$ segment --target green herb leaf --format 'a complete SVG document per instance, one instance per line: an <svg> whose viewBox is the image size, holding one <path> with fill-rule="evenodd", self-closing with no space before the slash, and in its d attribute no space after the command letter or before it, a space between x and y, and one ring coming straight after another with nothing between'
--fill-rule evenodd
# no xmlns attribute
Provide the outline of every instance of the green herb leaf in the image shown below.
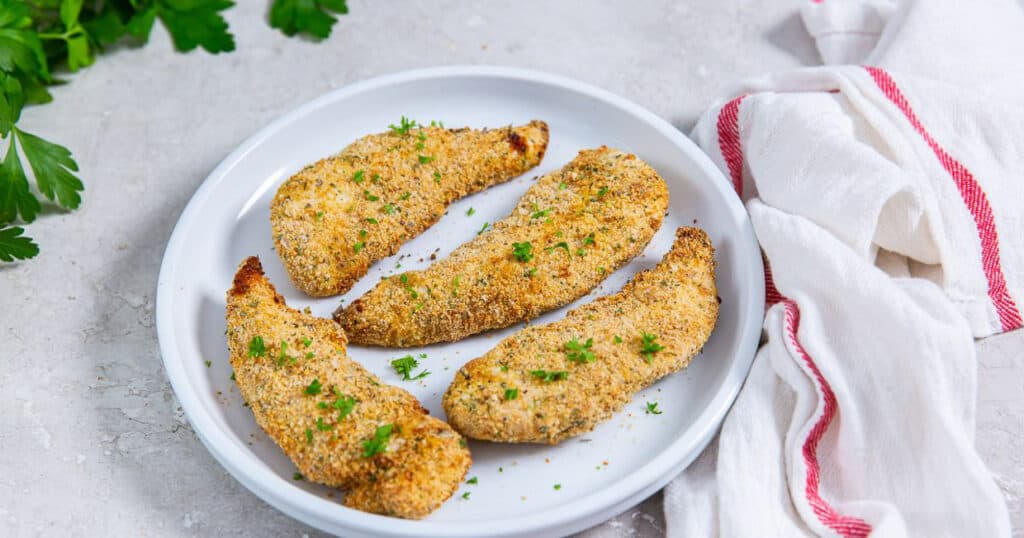
<svg viewBox="0 0 1024 538"><path fill-rule="evenodd" d="M365 171L363 170L359 170L354 173L352 180L354 183L358 184L364 181L365 175Z"/></svg>
<svg viewBox="0 0 1024 538"><path fill-rule="evenodd" d="M355 398L353 397L343 395L336 387L333 391L336 397L335 401L330 405L339 412L337 422L340 422L352 412L357 402Z"/></svg>
<svg viewBox="0 0 1024 538"><path fill-rule="evenodd" d="M568 379L569 371L556 371L534 370L529 373L534 377L546 383L549 383L555 381Z"/></svg>
<svg viewBox="0 0 1024 538"><path fill-rule="evenodd" d="M530 242L512 243L513 256L521 262L528 262L533 258L532 245Z"/></svg>
<svg viewBox="0 0 1024 538"><path fill-rule="evenodd" d="M475 208L471 207L466 211L466 215L468 216L472 216L475 212Z"/></svg>
<svg viewBox="0 0 1024 538"><path fill-rule="evenodd" d="M404 136L413 128L417 125L417 121L407 118L403 115L401 118L399 126L393 124L389 125L390 130L391 128L392 133Z"/></svg>
<svg viewBox="0 0 1024 538"><path fill-rule="evenodd" d="M304 393L307 395L316 395L320 394L322 390L322 386L318 379L314 378L312 382L305 388Z"/></svg>
<svg viewBox="0 0 1024 538"><path fill-rule="evenodd" d="M471 484L475 485L478 484L478 477L475 476L465 481L467 484Z"/></svg>
<svg viewBox="0 0 1024 538"><path fill-rule="evenodd" d="M570 251L567 242L563 241L545 249L545 251L549 253L555 250L560 248L565 250L568 255Z"/></svg>
<svg viewBox="0 0 1024 538"><path fill-rule="evenodd" d="M662 414L662 411L658 410L658 402L646 402L646 414L653 414L657 415Z"/></svg>
<svg viewBox="0 0 1024 538"><path fill-rule="evenodd" d="M348 9L345 0L274 0L271 7L269 20L271 26L278 29L286 35L291 36L301 33L307 34L317 39L324 39L328 37L337 19L332 13L341 14L348 14Z"/></svg>
<svg viewBox="0 0 1024 538"><path fill-rule="evenodd" d="M0 222L11 222L17 219L18 215L27 223L34 220L41 207L38 201L30 191L28 181L20 162L15 146L14 137L11 138L7 153L0 167Z"/></svg>
<svg viewBox="0 0 1024 538"><path fill-rule="evenodd" d="M171 35L175 48L180 51L185 52L201 47L210 53L230 52L236 48L233 36L228 30L228 25L220 12L233 6L234 2L230 0L159 0L156 4L158 16Z"/></svg>
<svg viewBox="0 0 1024 538"><path fill-rule="evenodd" d="M249 357L263 357L266 353L266 349L264 341L261 336L254 336L249 343Z"/></svg>
<svg viewBox="0 0 1024 538"><path fill-rule="evenodd" d="M507 388L504 393L504 399L507 401L516 399L518 397L519 391L517 388Z"/></svg>
<svg viewBox="0 0 1024 538"><path fill-rule="evenodd" d="M419 155L418 160L420 164L427 164L433 161L435 157L431 156Z"/></svg>
<svg viewBox="0 0 1024 538"><path fill-rule="evenodd" d="M655 341L658 337L655 335L643 332L642 337L641 348L640 353L649 364L652 360L653 354L664 349L664 347Z"/></svg>
<svg viewBox="0 0 1024 538"><path fill-rule="evenodd" d="M568 360L579 363L587 363L595 361L595 355L591 350L593 342L593 338L588 338L585 343L581 343L575 338L564 344L563 350Z"/></svg>
<svg viewBox="0 0 1024 538"><path fill-rule="evenodd" d="M77 208L81 201L79 193L84 189L82 182L72 172L78 171L78 166L71 156L70 151L63 147L16 128L13 129L36 178L36 182L40 192L49 199L58 201L62 206L71 209Z"/></svg>
<svg viewBox="0 0 1024 538"><path fill-rule="evenodd" d="M477 233L478 236L485 232L489 226L489 222L485 222L481 228Z"/></svg>
<svg viewBox="0 0 1024 538"><path fill-rule="evenodd" d="M300 481L304 480L304 476L300 473L296 471L293 475L293 480L298 481Z"/></svg>
<svg viewBox="0 0 1024 538"><path fill-rule="evenodd" d="M412 371L419 366L419 362L411 354L391 361L391 365L395 372L402 375L402 380L407 381L422 379L431 373L427 369L414 376L411 376Z"/></svg>
<svg viewBox="0 0 1024 538"><path fill-rule="evenodd" d="M384 424L376 429L373 437L362 442L363 450L362 457L367 458L372 457L378 454L386 452L388 443L394 428L393 424Z"/></svg>

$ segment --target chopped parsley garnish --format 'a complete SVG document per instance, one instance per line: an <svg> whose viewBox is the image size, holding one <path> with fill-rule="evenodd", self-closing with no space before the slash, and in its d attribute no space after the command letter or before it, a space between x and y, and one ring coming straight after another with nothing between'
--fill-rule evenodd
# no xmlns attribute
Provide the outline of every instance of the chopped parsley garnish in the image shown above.
<svg viewBox="0 0 1024 538"><path fill-rule="evenodd" d="M434 182L440 183L441 179L441 175L439 171L434 171L433 174L433 179L436 181Z"/></svg>
<svg viewBox="0 0 1024 538"><path fill-rule="evenodd" d="M563 182L560 182L558 186L560 190L563 190L567 188L567 184Z"/></svg>
<svg viewBox="0 0 1024 538"><path fill-rule="evenodd" d="M300 473L296 471L293 475L293 480L298 481L300 481L304 480L304 476Z"/></svg>
<svg viewBox="0 0 1024 538"><path fill-rule="evenodd" d="M649 364L652 360L653 354L664 349L665 347L655 342L658 337L655 335L643 332L642 337L641 348L640 353Z"/></svg>
<svg viewBox="0 0 1024 538"><path fill-rule="evenodd" d="M312 382L306 387L304 391L306 395L316 395L322 393L322 386L318 379L314 378Z"/></svg>
<svg viewBox="0 0 1024 538"><path fill-rule="evenodd" d="M392 204L388 203L383 206L382 209L384 213L389 215L394 213L395 209L395 208Z"/></svg>
<svg viewBox="0 0 1024 538"><path fill-rule="evenodd" d="M466 215L468 216L472 216L475 212L475 208L471 207L466 211Z"/></svg>
<svg viewBox="0 0 1024 538"><path fill-rule="evenodd" d="M306 428L305 432L305 436L307 441L307 443L312 444L313 442L313 432L311 428Z"/></svg>
<svg viewBox="0 0 1024 538"><path fill-rule="evenodd" d="M514 257L521 262L528 262L533 258L532 245L530 242L512 243L513 253Z"/></svg>
<svg viewBox="0 0 1024 538"><path fill-rule="evenodd" d="M315 357L315 353L310 351L305 354L305 357L307 360Z"/></svg>
<svg viewBox="0 0 1024 538"><path fill-rule="evenodd" d="M234 371L232 371L230 378L232 381L236 381L236 375Z"/></svg>
<svg viewBox="0 0 1024 538"><path fill-rule="evenodd" d="M609 189L607 186L604 186L599 189L597 196L599 199L602 198L608 193Z"/></svg>
<svg viewBox="0 0 1024 538"><path fill-rule="evenodd" d="M280 350L279 354L277 358L277 362L278 366L282 366L286 363L295 363L296 358L287 354L287 349L288 347L287 342L282 340L280 346Z"/></svg>
<svg viewBox="0 0 1024 538"><path fill-rule="evenodd" d="M562 484L554 484L553 487L554 490L560 490L562 486L560 485Z"/></svg>
<svg viewBox="0 0 1024 538"><path fill-rule="evenodd" d="M474 476L466 481L467 484L471 484L475 485L478 484L478 477Z"/></svg>
<svg viewBox="0 0 1024 538"><path fill-rule="evenodd" d="M209 360L205 360L207 361L204 361L207 368L210 368L212 364L213 363Z"/></svg>
<svg viewBox="0 0 1024 538"><path fill-rule="evenodd" d="M411 354L391 361L391 365L395 371L397 373L402 375L402 380L409 381L421 379L430 374L429 370L424 370L414 376L411 375L413 370L419 366L419 362Z"/></svg>
<svg viewBox="0 0 1024 538"><path fill-rule="evenodd" d="M460 285L461 279L460 275L457 275L453 278L452 283L452 295L454 296L458 296L458 289Z"/></svg>
<svg viewBox="0 0 1024 538"><path fill-rule="evenodd" d="M373 202L373 201L377 201L381 198L378 196L371 194L369 190L364 190L363 193L365 197L366 200Z"/></svg>
<svg viewBox="0 0 1024 538"><path fill-rule="evenodd" d="M409 293L411 298L415 300L419 297L419 293L412 287L407 285L404 289Z"/></svg>
<svg viewBox="0 0 1024 538"><path fill-rule="evenodd" d="M323 417L318 417L316 422L316 426L318 430L323 431L328 431L334 428L333 424L328 424L323 421Z"/></svg>
<svg viewBox="0 0 1024 538"><path fill-rule="evenodd" d="M249 343L249 357L263 357L266 353L266 349L263 338L260 336L254 336Z"/></svg>
<svg viewBox="0 0 1024 538"><path fill-rule="evenodd" d="M434 160L434 157L431 156L419 155L418 160L420 164L427 164Z"/></svg>
<svg viewBox="0 0 1024 538"><path fill-rule="evenodd" d="M340 412L337 419L337 423L341 421L352 412L356 403L356 399L353 397L343 395L337 388L333 388L333 392L336 397L335 401L330 405Z"/></svg>
<svg viewBox="0 0 1024 538"><path fill-rule="evenodd" d="M307 337L303 337L301 340L302 344L307 348L311 345L312 341L311 339Z"/></svg>
<svg viewBox="0 0 1024 538"><path fill-rule="evenodd" d="M404 273L398 277L401 283L406 284L408 283L408 275Z"/></svg>
<svg viewBox="0 0 1024 538"><path fill-rule="evenodd" d="M577 256L581 256L581 257L586 255L586 250L582 248L578 248L576 252Z"/></svg>
<svg viewBox="0 0 1024 538"><path fill-rule="evenodd" d="M361 229L358 233L360 238L365 238L366 234L367 236L367 232L365 229Z"/></svg>
<svg viewBox="0 0 1024 538"><path fill-rule="evenodd" d="M535 267L530 269L525 272L525 276L527 276L527 278L531 278L537 273L538 269L538 268Z"/></svg>
<svg viewBox="0 0 1024 538"><path fill-rule="evenodd" d="M407 200L410 198L411 194L412 193L407 191L400 196L400 200Z"/></svg>
<svg viewBox="0 0 1024 538"><path fill-rule="evenodd" d="M364 248L365 244L365 242L361 241L356 243L353 246L353 252L355 253L359 253Z"/></svg>
<svg viewBox="0 0 1024 538"><path fill-rule="evenodd" d="M556 371L534 370L529 373L534 377L539 379L546 383L549 383L554 381L567 379L569 372L567 371Z"/></svg>
<svg viewBox="0 0 1024 538"><path fill-rule="evenodd" d="M618 335L614 335L613 339L613 343L615 344L619 344L623 342L622 338Z"/></svg>
<svg viewBox="0 0 1024 538"><path fill-rule="evenodd" d="M368 222L372 224L378 224L379 221L377 219L370 217L366 218L365 220Z"/></svg>
<svg viewBox="0 0 1024 538"><path fill-rule="evenodd" d="M362 445L363 449L362 457L367 458L372 457L378 454L386 452L388 443L394 427L393 424L384 424L376 429L373 437L363 441Z"/></svg>
<svg viewBox="0 0 1024 538"><path fill-rule="evenodd" d="M556 249L561 248L565 250L567 254L570 252L569 247L567 243L563 241L545 249L548 253L552 252Z"/></svg>
<svg viewBox="0 0 1024 538"><path fill-rule="evenodd" d="M371 177L371 181L376 184L380 184L381 178L380 174L375 174Z"/></svg>
<svg viewBox="0 0 1024 538"><path fill-rule="evenodd" d="M646 402L646 414L652 414L657 415L662 414L662 411L658 409L658 402Z"/></svg>
<svg viewBox="0 0 1024 538"><path fill-rule="evenodd" d="M537 219L545 217L553 210L549 209L540 210L536 210L531 214L530 219Z"/></svg>
<svg viewBox="0 0 1024 538"><path fill-rule="evenodd" d="M564 351L567 359L574 362L583 363L594 362L595 356L591 349L593 342L593 338L588 338L585 343L581 343L575 338L564 344L563 352Z"/></svg>
<svg viewBox="0 0 1024 538"><path fill-rule="evenodd" d="M595 243L595 240L593 232L592 234L591 234L584 238L583 243L584 246L591 245Z"/></svg>
<svg viewBox="0 0 1024 538"><path fill-rule="evenodd" d="M465 500L469 500L470 496L470 492L467 491L462 494L461 498Z"/></svg>
<svg viewBox="0 0 1024 538"><path fill-rule="evenodd" d="M389 127L393 133L400 135L404 135L408 134L410 130L416 126L417 122L414 120L406 118L404 115L401 118L399 127L393 124L389 125Z"/></svg>
<svg viewBox="0 0 1024 538"><path fill-rule="evenodd" d="M481 235L489 226L489 222L485 222L481 228L477 233L477 235Z"/></svg>
<svg viewBox="0 0 1024 538"><path fill-rule="evenodd" d="M357 184L361 183L365 178L365 171L363 170L357 170L353 176L352 180Z"/></svg>
<svg viewBox="0 0 1024 538"><path fill-rule="evenodd" d="M515 399L518 397L519 391L517 388L507 388L504 393L504 398L506 401Z"/></svg>
<svg viewBox="0 0 1024 538"><path fill-rule="evenodd" d="M323 211L317 211L316 214L316 220L320 221L321 220L323 219L324 213Z"/></svg>

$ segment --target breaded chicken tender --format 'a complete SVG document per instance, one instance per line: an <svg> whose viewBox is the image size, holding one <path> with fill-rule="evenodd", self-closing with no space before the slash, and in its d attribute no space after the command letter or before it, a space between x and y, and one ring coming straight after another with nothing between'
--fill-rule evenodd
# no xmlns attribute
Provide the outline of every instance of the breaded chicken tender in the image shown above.
<svg viewBox="0 0 1024 538"><path fill-rule="evenodd" d="M280 187L272 202L270 214L275 247L295 286L312 296L329 296L346 292L366 272L372 263L395 253L403 243L415 237L439 219L452 201L515 177L538 165L547 149L549 127L540 120L525 125L492 130L451 129L419 126L403 118L402 124L385 133L366 136L352 143L337 155L322 160L299 171Z"/></svg>
<svg viewBox="0 0 1024 538"><path fill-rule="evenodd" d="M265 277L259 260L251 256L240 265L227 299L227 337L237 385L259 424L293 461L306 480L345 489L344 504L358 510L413 519L423 518L437 508L456 491L472 461L463 439L444 422L430 416L410 393L384 383L347 356L345 335L335 323L290 308Z"/></svg>
<svg viewBox="0 0 1024 538"><path fill-rule="evenodd" d="M527 320L584 296L607 276L643 250L661 224L668 202L668 187L655 170L634 155L605 147L583 151L562 169L542 177L524 194L511 214L424 271L411 271L381 281L375 288L334 315L353 343L399 347L456 341L473 334Z"/></svg>
<svg viewBox="0 0 1024 538"><path fill-rule="evenodd" d="M716 323L718 312L712 243L701 229L680 227L673 247L655 269L639 273L619 292L570 311L564 319L550 324L529 327L501 341L495 348L461 368L442 400L450 424L464 435L475 439L515 443L556 443L588 431L623 407L638 391L666 375L686 367L707 341Z"/></svg>

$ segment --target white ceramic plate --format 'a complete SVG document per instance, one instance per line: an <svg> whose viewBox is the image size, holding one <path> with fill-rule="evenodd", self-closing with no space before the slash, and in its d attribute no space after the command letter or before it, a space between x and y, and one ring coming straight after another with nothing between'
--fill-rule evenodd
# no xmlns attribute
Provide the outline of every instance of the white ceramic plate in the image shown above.
<svg viewBox="0 0 1024 538"><path fill-rule="evenodd" d="M336 90L285 115L249 139L224 160L203 183L179 219L165 254L158 283L157 318L160 344L168 375L191 425L213 455L239 481L275 507L317 528L344 535L403 536L529 536L562 535L587 528L615 515L657 491L690 463L710 440L743 383L758 342L763 309L763 270L758 248L744 209L721 174L687 137L657 116L615 95L575 81L529 71L487 67L447 67L381 77ZM449 127L496 127L541 118L550 124L550 144L542 164L527 175L456 202L440 222L403 247L398 255L380 262L341 300L349 302L371 288L382 276L427 266L434 250L440 258L475 235L482 225L507 215L535 176L564 166L580 149L608 145L636 153L660 172L670 185L670 209L662 227L644 253L574 304L540 317L538 324L558 320L572 307L618 290L637 270L653 267L667 250L677 226L698 225L709 233L717 249L717 282L722 303L717 329L691 367L643 391L622 411L590 433L555 446L520 446L470 442L477 485L465 485L440 509L423 521L408 521L364 513L341 506L339 493L310 483L293 481L294 466L257 426L232 381L225 340L224 297L238 263L247 255L260 255L269 277L292 307L310 307L315 315L329 317L340 299L310 299L293 287L272 247L268 207L277 186L302 166L334 153L363 135L384 130L403 115L425 122L436 118ZM522 325L452 343L410 350L385 350L350 346L350 355L384 380L410 390L435 416L443 416L439 399L461 365L489 349ZM428 354L423 363L433 374L418 382L402 382L387 362L411 352ZM645 414L647 401L658 403L663 415Z"/></svg>

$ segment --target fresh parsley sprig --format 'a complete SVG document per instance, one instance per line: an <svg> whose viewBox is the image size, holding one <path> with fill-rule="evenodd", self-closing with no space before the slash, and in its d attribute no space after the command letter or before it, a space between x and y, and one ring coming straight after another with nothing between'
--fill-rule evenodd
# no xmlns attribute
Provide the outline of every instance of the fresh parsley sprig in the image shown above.
<svg viewBox="0 0 1024 538"><path fill-rule="evenodd" d="M24 106L44 104L53 100L46 87L59 81L53 75L53 67L64 67L73 72L93 64L98 55L114 44L142 45L146 43L157 21L167 30L177 51L186 52L201 48L212 54L234 51L236 42L222 13L236 4L233 0L0 0L0 152L4 153L0 161L0 261L26 260L37 255L40 249L17 223L31 224L41 211L45 200L58 207L73 210L79 207L84 186L77 174L78 165L67 148L18 127ZM269 24L287 35L305 34L319 39L326 38L337 20L334 14L348 13L346 0L271 0ZM31 190L30 178L35 183L36 191Z"/></svg>

